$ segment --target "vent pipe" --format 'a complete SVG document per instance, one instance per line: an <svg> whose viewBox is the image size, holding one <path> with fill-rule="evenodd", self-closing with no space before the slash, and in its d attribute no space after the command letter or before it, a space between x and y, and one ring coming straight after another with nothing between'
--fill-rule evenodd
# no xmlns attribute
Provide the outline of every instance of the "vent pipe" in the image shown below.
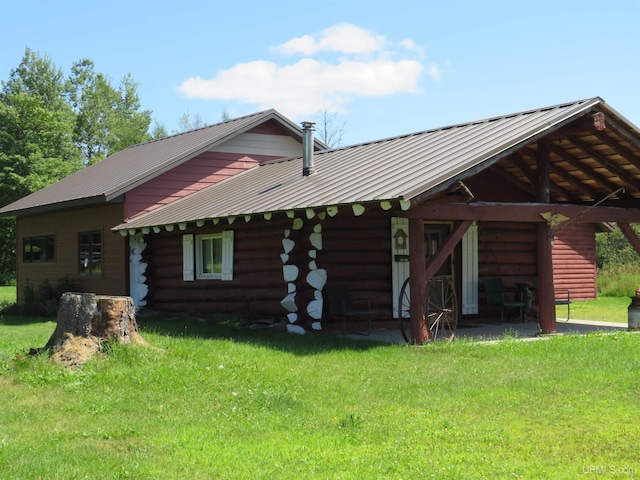
<svg viewBox="0 0 640 480"><path fill-rule="evenodd" d="M316 172L314 164L314 128L315 122L304 121L302 122L303 134L303 176L309 176L315 174Z"/></svg>

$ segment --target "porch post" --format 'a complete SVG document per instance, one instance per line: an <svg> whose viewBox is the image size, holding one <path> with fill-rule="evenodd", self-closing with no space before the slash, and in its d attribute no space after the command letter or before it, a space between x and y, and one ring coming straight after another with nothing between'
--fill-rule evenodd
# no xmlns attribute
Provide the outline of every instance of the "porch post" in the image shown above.
<svg viewBox="0 0 640 480"><path fill-rule="evenodd" d="M555 303L555 292L553 276L552 249L553 235L548 222L536 223L537 251L538 293L540 330L545 334L557 333ZM538 190L537 195L539 203L550 203L550 147L549 140L545 138L540 140L538 144Z"/></svg>
<svg viewBox="0 0 640 480"><path fill-rule="evenodd" d="M425 305L424 301L426 286L425 251L424 244L424 223L422 218L409 218L409 255L410 277L410 306L409 310L410 314L411 336L415 344L422 344L428 340L428 333L425 323Z"/></svg>

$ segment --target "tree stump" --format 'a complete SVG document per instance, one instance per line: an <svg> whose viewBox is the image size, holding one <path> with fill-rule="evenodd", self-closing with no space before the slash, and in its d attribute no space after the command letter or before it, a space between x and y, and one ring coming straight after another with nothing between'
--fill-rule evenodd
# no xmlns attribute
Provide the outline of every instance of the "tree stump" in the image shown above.
<svg viewBox="0 0 640 480"><path fill-rule="evenodd" d="M135 307L131 297L121 296L107 296L88 293L79 293L67 292L62 295L57 314L57 325L45 348L53 351L52 360L67 366L78 366L86 362L93 354L99 350L103 341L117 341L122 344L146 344L138 332L135 316Z"/></svg>

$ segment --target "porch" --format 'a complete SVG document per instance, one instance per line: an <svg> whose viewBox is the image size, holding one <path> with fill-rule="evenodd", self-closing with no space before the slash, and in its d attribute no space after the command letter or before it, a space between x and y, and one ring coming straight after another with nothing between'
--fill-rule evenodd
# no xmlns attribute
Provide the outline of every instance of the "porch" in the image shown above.
<svg viewBox="0 0 640 480"><path fill-rule="evenodd" d="M490 342L508 338L512 338L527 341L548 337L540 334L540 327L537 321L530 320L524 323L516 323L506 322L500 323L499 319L479 319L481 320L462 322L457 328L454 340L486 342ZM605 322L601 321L576 320L572 319L568 321L558 318L556 335L584 335L599 332L609 333L627 331L628 323ZM389 323L383 326L379 324L370 335L348 334L347 337L352 338L365 339L401 345L407 344L398 328L393 328Z"/></svg>

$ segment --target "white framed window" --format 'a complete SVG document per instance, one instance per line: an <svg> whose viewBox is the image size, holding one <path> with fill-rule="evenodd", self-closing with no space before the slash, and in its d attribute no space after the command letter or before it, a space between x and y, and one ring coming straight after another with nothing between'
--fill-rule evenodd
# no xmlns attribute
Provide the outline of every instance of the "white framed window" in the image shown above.
<svg viewBox="0 0 640 480"><path fill-rule="evenodd" d="M187 281L211 279L217 279L228 281L233 280L233 231L225 231L221 233L198 235L188 234L183 236L183 279Z"/></svg>

